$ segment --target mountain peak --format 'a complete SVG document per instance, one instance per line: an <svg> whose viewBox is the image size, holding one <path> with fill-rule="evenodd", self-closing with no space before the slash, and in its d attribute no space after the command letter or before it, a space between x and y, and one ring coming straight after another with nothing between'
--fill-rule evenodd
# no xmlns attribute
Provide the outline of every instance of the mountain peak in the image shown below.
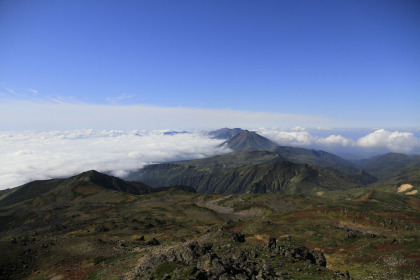
<svg viewBox="0 0 420 280"><path fill-rule="evenodd" d="M229 148L233 150L254 149L260 149L269 148L277 146L277 144L270 140L254 132L246 130L244 130L232 138L226 141L218 146L224 146Z"/></svg>
<svg viewBox="0 0 420 280"><path fill-rule="evenodd" d="M223 129L213 130L215 131L210 131L208 134L214 138L219 139L229 139L239 134L243 131L241 128L232 128L234 129L226 128L221 128Z"/></svg>

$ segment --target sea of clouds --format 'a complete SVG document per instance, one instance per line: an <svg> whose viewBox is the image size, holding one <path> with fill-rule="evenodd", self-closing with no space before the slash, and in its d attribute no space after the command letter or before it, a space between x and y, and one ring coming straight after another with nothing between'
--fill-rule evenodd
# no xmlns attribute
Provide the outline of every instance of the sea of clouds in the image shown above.
<svg viewBox="0 0 420 280"><path fill-rule="evenodd" d="M324 147L328 150L333 150L338 148L345 150L344 148L355 153L360 153L361 150L366 149L375 153L395 152L400 153L417 153L420 146L420 138L415 136L413 132L390 131L383 129L378 129L371 131L365 130L366 135L360 137L354 136L361 131L348 129L346 134L351 135L346 137L340 134L334 134L334 130L327 130L330 134L327 136L317 136L318 132L298 127L290 131L274 129L268 129L262 128L257 130L258 133L276 142L281 145L304 146L319 147ZM337 132L346 132L346 130Z"/></svg>
<svg viewBox="0 0 420 280"><path fill-rule="evenodd" d="M172 133L167 130L99 130L83 129L85 130L47 131L0 131L0 189L15 187L34 180L67 177L92 169L121 177L147 164L187 159L195 159L228 152L230 150L216 147L224 140L213 139L201 131L191 131L180 133ZM318 148L333 152L342 151L348 151L373 150L377 153L393 152L414 153L420 153L420 138L411 132L390 131L382 129L371 131L360 137L343 136L328 130L322 134L301 128L288 130L260 128L254 130L262 135L282 145L298 146L308 148Z"/></svg>
<svg viewBox="0 0 420 280"><path fill-rule="evenodd" d="M35 180L63 177L74 175L84 171L94 169L101 172L107 172L113 175L123 177L131 170L139 169L146 164L169 161L204 157L228 151L216 147L222 140L211 139L198 132L182 133L171 135L164 130L154 131L143 131L133 130L129 131L109 130L70 130L68 131L59 131L37 132L32 131L20 132L0 132L0 189L14 187Z"/></svg>

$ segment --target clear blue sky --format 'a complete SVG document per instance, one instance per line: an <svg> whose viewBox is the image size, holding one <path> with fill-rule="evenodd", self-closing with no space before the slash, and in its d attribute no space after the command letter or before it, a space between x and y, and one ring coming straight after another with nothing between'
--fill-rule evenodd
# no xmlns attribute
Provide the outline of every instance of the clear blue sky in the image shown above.
<svg viewBox="0 0 420 280"><path fill-rule="evenodd" d="M169 107L202 108L317 116L336 120L335 127L342 121L351 126L362 127L364 119L369 120L368 125L407 127L420 126L420 0L391 0L269 1L196 1L172 0L168 1L52 0L0 0L0 103L16 99L40 100L57 99L71 103L78 102L116 106L135 104Z"/></svg>

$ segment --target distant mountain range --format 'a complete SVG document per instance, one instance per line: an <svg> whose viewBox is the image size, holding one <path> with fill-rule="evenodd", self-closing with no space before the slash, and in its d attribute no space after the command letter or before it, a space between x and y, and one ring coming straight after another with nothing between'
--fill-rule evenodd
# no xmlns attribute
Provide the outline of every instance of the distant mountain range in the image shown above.
<svg viewBox="0 0 420 280"><path fill-rule="evenodd" d="M314 193L327 190L340 190L354 188L368 185L376 181L375 177L356 168L353 163L330 153L300 148L278 146L272 141L253 132L246 130L242 131L220 145L235 150L231 153L202 159L151 165L145 167L131 174L128 179L134 181L142 181L154 187L179 184L191 186L201 193L219 193L223 194L246 193L264 193L269 192L295 194L302 193ZM233 130L224 129L217 132L222 134L238 132L237 128Z"/></svg>
<svg viewBox="0 0 420 280"><path fill-rule="evenodd" d="M73 186L83 184L138 195L166 190L170 185L186 191L205 193L233 194L250 193L264 193L269 192L291 194L314 194L326 191L347 190L368 186L385 187L395 187L402 184L420 184L420 156L410 156L402 154L391 153L359 161L348 161L336 155L320 150L315 150L277 145L272 141L254 132L237 128L233 129L225 128L208 133L217 138L232 137L219 145L232 149L231 153L200 159L149 165L132 173L124 180L94 171L88 171L66 179L56 179L40 181L35 181L13 189L0 191L0 206L5 206L47 194L66 191L70 193Z"/></svg>
<svg viewBox="0 0 420 280"><path fill-rule="evenodd" d="M219 193L223 194L244 193L258 193L273 192L293 194L306 193L316 193L331 190L344 190L371 185L381 179L382 184L392 184L384 181L391 178L393 182L399 182L406 183L415 182L418 174L415 167L409 168L410 164L420 162L419 157L399 154L390 154L361 161L348 161L336 155L320 150L315 150L283 146L279 146L270 140L253 132L245 130L224 128L210 133L220 138L230 135L235 135L220 145L235 150L232 153L201 159L160 164L149 165L129 175L128 180L144 182L154 187L179 184L191 186L201 193ZM393 175L399 171L406 175L405 180L398 181ZM400 173L399 178L405 178Z"/></svg>

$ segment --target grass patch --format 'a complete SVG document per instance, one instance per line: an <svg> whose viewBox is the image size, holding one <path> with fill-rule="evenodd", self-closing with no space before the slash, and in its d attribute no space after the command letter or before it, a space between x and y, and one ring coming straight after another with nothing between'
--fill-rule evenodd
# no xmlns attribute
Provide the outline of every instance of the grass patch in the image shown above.
<svg viewBox="0 0 420 280"><path fill-rule="evenodd" d="M156 267L153 273L153 276L157 279L162 279L165 274L167 274L172 275L174 271L178 268L184 267L183 266L183 265L175 263L169 262L164 262L162 263Z"/></svg>

